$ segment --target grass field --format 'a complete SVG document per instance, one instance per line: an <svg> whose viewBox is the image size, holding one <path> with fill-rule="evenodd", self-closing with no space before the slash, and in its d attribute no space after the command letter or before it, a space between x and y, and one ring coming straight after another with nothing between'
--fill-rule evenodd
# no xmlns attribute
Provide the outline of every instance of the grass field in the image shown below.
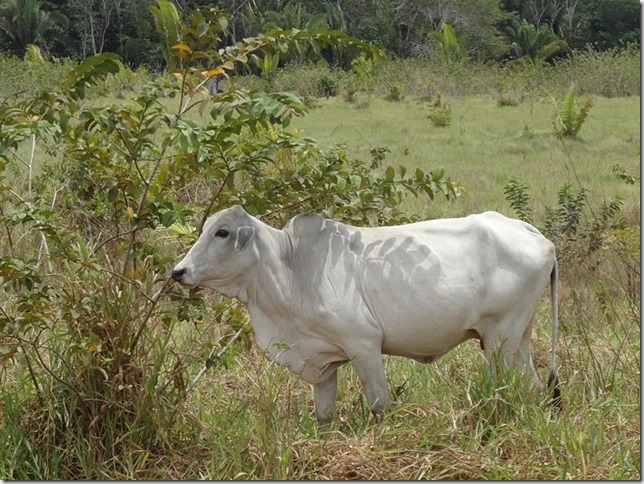
<svg viewBox="0 0 644 484"><path fill-rule="evenodd" d="M458 216L478 211L495 210L510 214L509 204L503 199L503 187L512 176L529 183L538 212L543 213L543 206L555 204L558 189L566 182L588 188L596 202L620 192L629 206L639 206L639 186L625 187L623 183L611 176L610 167L618 163L632 173L639 172L639 127L640 109L639 98L595 98L593 108L577 139L567 139L556 136L553 126L556 118L554 104L546 99L523 102L516 106L499 107L494 98L480 96L444 100L452 111L452 124L447 127L435 127L427 117L431 104L411 98L396 103L377 97L360 109L339 99L320 100L320 106L294 124L304 133L318 140L323 147L345 144L352 155L369 159L370 150L379 147L388 147L387 162L425 169L444 167L448 176L464 185L468 193L464 198L453 203L440 200L424 206L411 204L410 209L424 213L429 217Z"/></svg>
<svg viewBox="0 0 644 484"><path fill-rule="evenodd" d="M350 364L340 369L336 419L325 435L316 428L311 387L285 369L266 360L259 349L244 340L231 346L221 358L210 358L212 348L221 349L234 331L221 320L245 321L242 307L206 291L207 312L171 320L152 317L142 333L150 353L137 356L150 367L120 367L105 388L116 393L75 400L72 386L44 370L51 361L36 361L40 372L35 379L20 338L15 353L0 356L0 478L6 479L397 479L539 480L544 479L641 480L640 445L640 97L606 97L591 95L594 105L577 139L554 135L555 108L550 98L532 94L512 106L498 106L496 95L473 94L443 95L442 102L452 110L451 126L437 128L427 117L432 103L409 93L401 102L386 101L382 94L360 94L357 103L348 103L340 96L316 100L317 106L291 126L326 147L345 144L350 155L370 160L372 149L388 148L384 163L428 170L440 166L468 191L452 201L407 198L404 209L430 219L495 209L514 216L503 189L513 176L529 185L535 225L544 227L556 206L566 218L580 216L578 232L557 239L561 270L559 339L557 353L564 409L554 412L546 395L526 392L521 376L509 370L497 381L489 377L479 345L470 340L430 366L397 357L384 358L395 405L379 424L374 421L361 394L361 386ZM52 279L72 295L78 293L79 307L56 307L55 325L41 330L52 340L40 342L43 355L57 362L67 360L55 351L81 352L87 348L56 346L66 333L65 318L83 321L72 312L88 308L87 325L101 329L125 321L131 307L148 308L144 295L157 287L149 274L134 274L136 285L109 276L103 294L88 294L74 265L66 276L55 259ZM544 383L547 375L552 330L547 296L538 308L532 342L535 368ZM180 257L186 246L161 229L151 231L157 257ZM185 388L205 363L214 365L177 406L166 397L165 388ZM564 183L589 190L581 207L556 205ZM127 424L111 419L113 406L128 400L122 395L140 398L141 405ZM34 168L37 173L60 154L55 149L39 151ZM188 299L188 292L177 288L159 303L171 308ZM94 405L94 418L76 427L72 415ZM619 195L623 201L622 209L607 215L601 205ZM8 242L2 233L0 250L30 253L24 245ZM4 321L0 333L2 345L15 341L11 326ZM57 370L80 380L91 365ZM615 164L637 179L632 185L610 172ZM19 162L7 179L18 182L25 169ZM2 312L12 303L8 290L0 295ZM98 105L119 100L105 95L91 100ZM118 380L140 382L140 389L118 384ZM27 161L30 147L25 143L18 155ZM20 240L41 241L27 230ZM138 370L143 376L129 380L125 378ZM195 109L191 120L204 121ZM97 339L79 339L87 347ZM78 234L85 228L70 224ZM35 392L33 379L42 386Z"/></svg>

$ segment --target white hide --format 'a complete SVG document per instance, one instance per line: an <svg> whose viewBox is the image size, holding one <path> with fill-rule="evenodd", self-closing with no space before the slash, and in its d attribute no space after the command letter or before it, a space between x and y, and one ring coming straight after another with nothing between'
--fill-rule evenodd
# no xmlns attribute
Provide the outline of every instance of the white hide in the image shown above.
<svg viewBox="0 0 644 484"><path fill-rule="evenodd" d="M322 423L330 420L335 399L337 366L349 361L356 367L370 405L376 415L389 406L389 395L381 354L406 356L426 363L434 360L469 338L478 338L489 359L496 351L508 365L515 365L538 384L530 356L531 321L549 278L556 292L556 266L554 246L531 225L493 212L454 219L435 220L400 226L369 228L358 228L309 214L294 217L283 230L276 230L247 214L241 207L233 207L210 216L198 241L173 271L173 278L182 284L207 286L248 304L256 342L268 356L314 385L317 417ZM556 297L553 297L553 349L552 364L554 373L554 338L556 334Z"/></svg>

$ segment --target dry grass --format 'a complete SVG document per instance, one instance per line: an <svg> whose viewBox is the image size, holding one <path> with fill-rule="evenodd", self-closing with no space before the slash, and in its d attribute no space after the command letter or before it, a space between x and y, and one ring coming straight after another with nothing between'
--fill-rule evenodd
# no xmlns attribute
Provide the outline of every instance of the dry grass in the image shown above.
<svg viewBox="0 0 644 484"><path fill-rule="evenodd" d="M414 450L416 446L412 441L398 447L387 448L377 441L377 436L372 432L365 436L354 438L323 441L316 442L312 441L303 442L296 452L306 455L305 460L309 460L311 456L315 456L315 464L311 470L310 478L317 480L413 480L417 479L448 480L473 480L482 478L486 472L486 464L485 459L480 452L466 452L453 448L446 448L438 450Z"/></svg>

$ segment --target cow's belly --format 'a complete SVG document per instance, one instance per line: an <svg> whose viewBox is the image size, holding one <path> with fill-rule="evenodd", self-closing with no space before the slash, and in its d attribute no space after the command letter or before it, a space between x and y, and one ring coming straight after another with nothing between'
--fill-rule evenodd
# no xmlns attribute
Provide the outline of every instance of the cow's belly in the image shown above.
<svg viewBox="0 0 644 484"><path fill-rule="evenodd" d="M428 363L435 360L466 340L477 337L476 331L469 329L451 329L443 327L438 328L434 325L429 325L425 328L411 327L411 326L386 329L381 351L385 354L407 357Z"/></svg>
<svg viewBox="0 0 644 484"><path fill-rule="evenodd" d="M462 342L476 336L475 329L481 320L480 305L475 302L470 294L456 294L456 297L443 296L433 297L428 293L409 298L412 289L406 292L407 300L400 294L400 299L392 299L387 305L378 301L371 304L373 315L378 321L383 333L382 346L383 353L421 359L441 356Z"/></svg>
<svg viewBox="0 0 644 484"><path fill-rule="evenodd" d="M383 331L382 353L413 358L423 361L430 361L444 354L462 342L476 336L475 329L482 318L483 304L487 297L486 281L489 277L485 267L470 260L464 254L457 257L444 255L439 258L433 253L413 263L407 260L407 253L397 256L395 260L370 261L365 273L363 298L373 316L378 322Z"/></svg>

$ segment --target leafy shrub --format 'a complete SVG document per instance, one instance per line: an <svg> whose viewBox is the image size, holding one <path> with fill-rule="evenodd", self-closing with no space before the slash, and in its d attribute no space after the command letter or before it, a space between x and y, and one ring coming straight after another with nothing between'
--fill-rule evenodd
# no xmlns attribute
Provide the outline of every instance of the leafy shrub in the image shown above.
<svg viewBox="0 0 644 484"><path fill-rule="evenodd" d="M628 173L624 167L618 164L616 164L611 166L610 170L613 176L621 180L630 185L634 185L640 178L639 176Z"/></svg>
<svg viewBox="0 0 644 484"><path fill-rule="evenodd" d="M338 79L334 75L330 74L326 74L318 79L318 91L320 95L325 97L328 99L332 96L336 96L338 92L339 84Z"/></svg>
<svg viewBox="0 0 644 484"><path fill-rule="evenodd" d="M550 70L548 85L548 92L554 92L552 87L559 86L566 87L574 82L579 94L596 95L608 97L631 96L639 96L640 74L640 53L639 46L627 45L626 47L616 48L605 51L596 51L589 47L583 50L575 52L563 59L558 60Z"/></svg>
<svg viewBox="0 0 644 484"><path fill-rule="evenodd" d="M473 60L448 64L437 60L412 58L379 61L373 67L373 94L382 97L387 96L390 85L399 84L406 95L426 99L438 91L450 96L488 95L492 93L509 92L517 99L543 97L544 93L557 97L565 95L571 83L575 83L578 95L621 96L638 96L640 92L640 63L639 50L631 46L598 53L590 48L580 51L574 51L553 63L536 64L526 57L501 63L484 63Z"/></svg>
<svg viewBox="0 0 644 484"><path fill-rule="evenodd" d="M374 73L374 66L372 61L364 57L356 57L351 64L351 69L345 79L344 88L345 93L343 98L348 102L353 103L357 101L357 96L359 92L363 92L370 96L373 94L375 88Z"/></svg>
<svg viewBox="0 0 644 484"><path fill-rule="evenodd" d="M557 121L555 125L556 132L561 136L576 137L586 120L590 110L594 103L589 99L580 104L575 93L575 88L573 83L560 104L555 102L557 113Z"/></svg>
<svg viewBox="0 0 644 484"><path fill-rule="evenodd" d="M343 99L348 103L355 103L358 99L359 85L359 81L354 77L350 77L344 84L344 90Z"/></svg>
<svg viewBox="0 0 644 484"><path fill-rule="evenodd" d="M49 89L56 85L60 79L64 79L71 71L78 66L78 62L70 59L56 59L39 62L24 61L17 58L0 54L0 105L26 97L37 91Z"/></svg>
<svg viewBox="0 0 644 484"><path fill-rule="evenodd" d="M452 116L452 110L448 107L438 107L434 106L430 108L430 111L427 117L431 121L434 126L439 127L447 127L451 124Z"/></svg>
<svg viewBox="0 0 644 484"><path fill-rule="evenodd" d="M142 91L144 87L151 81L152 77L145 67L140 67L133 71L125 66L116 73L108 75L103 82L97 84L90 89L89 97L109 96L112 95L123 98L127 95Z"/></svg>
<svg viewBox="0 0 644 484"><path fill-rule="evenodd" d="M545 219L541 228L545 236L552 240L559 248L559 257L566 262L588 258L604 247L605 243L609 240L613 231L620 230L625 227L625 221L620 215L623 200L617 195L611 200L606 201L595 211L589 212L587 196L587 189L582 187L575 192L569 183L564 183L558 191L557 204L553 207L546 207ZM512 177L504 188L505 197L510 203L511 207L520 219L530 223L534 223L534 212L532 206L527 184Z"/></svg>
<svg viewBox="0 0 644 484"><path fill-rule="evenodd" d="M273 84L275 90L292 92L301 97L317 97L326 96L328 91L329 96L334 96L338 93L345 74L342 70L328 65L325 61L316 63L294 64L288 64L284 67L279 69L275 74ZM258 89L258 86L244 86L253 89ZM246 82L248 76L244 76L241 81Z"/></svg>
<svg viewBox="0 0 644 484"><path fill-rule="evenodd" d="M511 207L517 215L519 219L529 223L533 223L533 210L530 204L531 201L528 192L528 188L525 183L515 178L511 178L504 188L505 199L509 201Z"/></svg>
<svg viewBox="0 0 644 484"><path fill-rule="evenodd" d="M388 86L388 92L385 99L392 101L400 101L404 99L403 88L401 84L397 83L396 84L392 84Z"/></svg>
<svg viewBox="0 0 644 484"><path fill-rule="evenodd" d="M586 391L593 395L603 395L615 390L614 384L618 375L636 371L640 363L624 355L631 350L628 342L639 332L640 310L640 244L639 213L629 221L622 213L622 201L619 195L605 201L598 207L590 207L586 196L587 190L582 187L575 191L567 182L559 189L556 205L546 208L544 220L536 225L555 244L560 268L560 299L568 297L572 300L563 307L561 322L565 350L575 362L575 366L583 363L588 375ZM527 184L513 179L505 186L506 197L520 218L527 219L532 213ZM597 334L591 339L588 334L589 321L598 314L602 315ZM604 360L598 356L604 352L611 356ZM567 343L567 334L574 344Z"/></svg>

